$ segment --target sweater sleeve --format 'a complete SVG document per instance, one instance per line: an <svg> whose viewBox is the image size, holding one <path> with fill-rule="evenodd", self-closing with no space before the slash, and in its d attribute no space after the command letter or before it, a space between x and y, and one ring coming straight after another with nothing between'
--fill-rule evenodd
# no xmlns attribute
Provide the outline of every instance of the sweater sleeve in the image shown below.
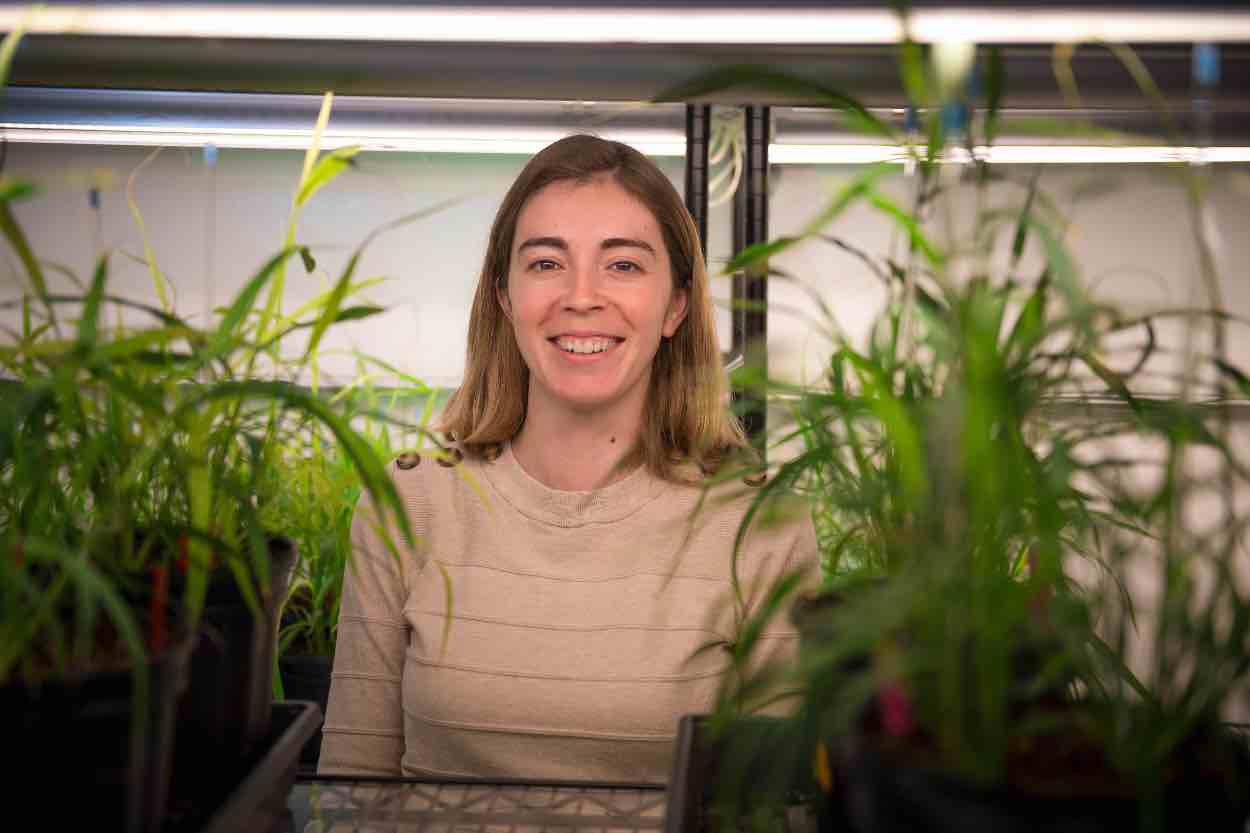
<svg viewBox="0 0 1250 833"><path fill-rule="evenodd" d="M364 494L353 516L351 533L352 555L344 579L334 662L318 770L322 774L399 775L405 747L401 691L404 660L409 641L409 627L402 613L407 595L403 567L409 554L398 532L392 532L399 556L384 543L377 510ZM418 541L423 530L412 529Z"/></svg>
<svg viewBox="0 0 1250 833"><path fill-rule="evenodd" d="M800 574L797 593L818 586L821 580L818 545L810 511L805 505L791 499L779 510L781 514L763 526L751 530L754 538L748 537L750 554L756 562L756 567L748 580L746 604L748 615L754 615L761 610L768 596L780 579L796 572ZM797 637L797 632L788 621L788 602L785 610L779 611L766 631ZM790 598L791 602L796 594L792 593Z"/></svg>
<svg viewBox="0 0 1250 833"><path fill-rule="evenodd" d="M772 540L775 548L768 552L762 569L757 575L748 604L748 614L753 616L759 613L776 584L782 577L796 572L800 574L798 586L781 609L776 612L764 630L749 663L752 672L759 672L768 667L781 668L791 665L798 657L799 632L789 618L790 608L798 593L818 586L821 579L818 546L810 513L805 509L785 525L786 533ZM786 716L792 711L795 701L787 697L782 697L761 708L757 713L772 716ZM787 687L777 686L771 690L771 696L778 696Z"/></svg>

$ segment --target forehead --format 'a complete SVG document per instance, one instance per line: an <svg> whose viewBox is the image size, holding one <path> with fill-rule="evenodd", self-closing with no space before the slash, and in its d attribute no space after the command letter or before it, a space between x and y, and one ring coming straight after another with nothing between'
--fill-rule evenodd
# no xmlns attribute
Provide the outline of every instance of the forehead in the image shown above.
<svg viewBox="0 0 1250 833"><path fill-rule="evenodd" d="M649 208L610 177L604 176L585 182L563 180L550 184L529 197L519 213L513 244L514 249L527 238L535 236L561 236L571 239L580 238L637 237L659 246L661 234L659 224Z"/></svg>

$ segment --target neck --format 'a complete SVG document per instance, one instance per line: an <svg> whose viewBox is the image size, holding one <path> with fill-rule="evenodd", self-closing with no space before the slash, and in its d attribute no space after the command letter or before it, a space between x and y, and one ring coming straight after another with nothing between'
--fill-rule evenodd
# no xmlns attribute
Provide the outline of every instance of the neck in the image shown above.
<svg viewBox="0 0 1250 833"><path fill-rule="evenodd" d="M565 491L588 491L608 485L629 473L621 468L635 447L640 435L641 421L641 408L633 409L633 413L600 414L582 414L531 407L521 430L513 442L513 454L529 475L550 488Z"/></svg>

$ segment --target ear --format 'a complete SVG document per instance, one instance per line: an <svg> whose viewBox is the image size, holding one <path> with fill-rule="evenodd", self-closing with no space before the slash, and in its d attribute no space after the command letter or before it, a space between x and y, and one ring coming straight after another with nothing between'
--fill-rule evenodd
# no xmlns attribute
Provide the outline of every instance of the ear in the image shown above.
<svg viewBox="0 0 1250 833"><path fill-rule="evenodd" d="M662 329L663 336L670 339L686 317L688 311L689 291L685 288L676 288L672 293Z"/></svg>
<svg viewBox="0 0 1250 833"><path fill-rule="evenodd" d="M512 309L510 299L507 292L506 287L496 284L495 291L497 300L505 316L511 321L512 319Z"/></svg>

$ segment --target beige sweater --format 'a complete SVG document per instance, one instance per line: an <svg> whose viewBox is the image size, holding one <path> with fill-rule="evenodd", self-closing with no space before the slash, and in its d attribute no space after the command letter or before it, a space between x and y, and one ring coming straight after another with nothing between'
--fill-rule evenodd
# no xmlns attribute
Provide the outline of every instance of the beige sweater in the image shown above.
<svg viewBox="0 0 1250 833"><path fill-rule="evenodd" d="M527 474L507 447L495 462L466 460L456 465L412 454L391 469L420 545L398 560L381 545L370 506L362 503L353 523L354 565L346 577L320 763L320 773L513 777L663 783L669 774L678 717L709 710L728 656L723 649L696 652L705 643L732 640L736 616L730 576L733 540L754 489L737 480L714 488L696 514L702 490L658 480L642 467L603 489L586 492L553 491ZM763 584L791 566L815 567L816 545L810 518L803 512L789 521L752 529L740 558L739 575L748 611L759 601ZM765 638L769 651L792 651L797 636L783 620ZM440 650L448 599L443 570L451 582L451 623L445 651Z"/></svg>

